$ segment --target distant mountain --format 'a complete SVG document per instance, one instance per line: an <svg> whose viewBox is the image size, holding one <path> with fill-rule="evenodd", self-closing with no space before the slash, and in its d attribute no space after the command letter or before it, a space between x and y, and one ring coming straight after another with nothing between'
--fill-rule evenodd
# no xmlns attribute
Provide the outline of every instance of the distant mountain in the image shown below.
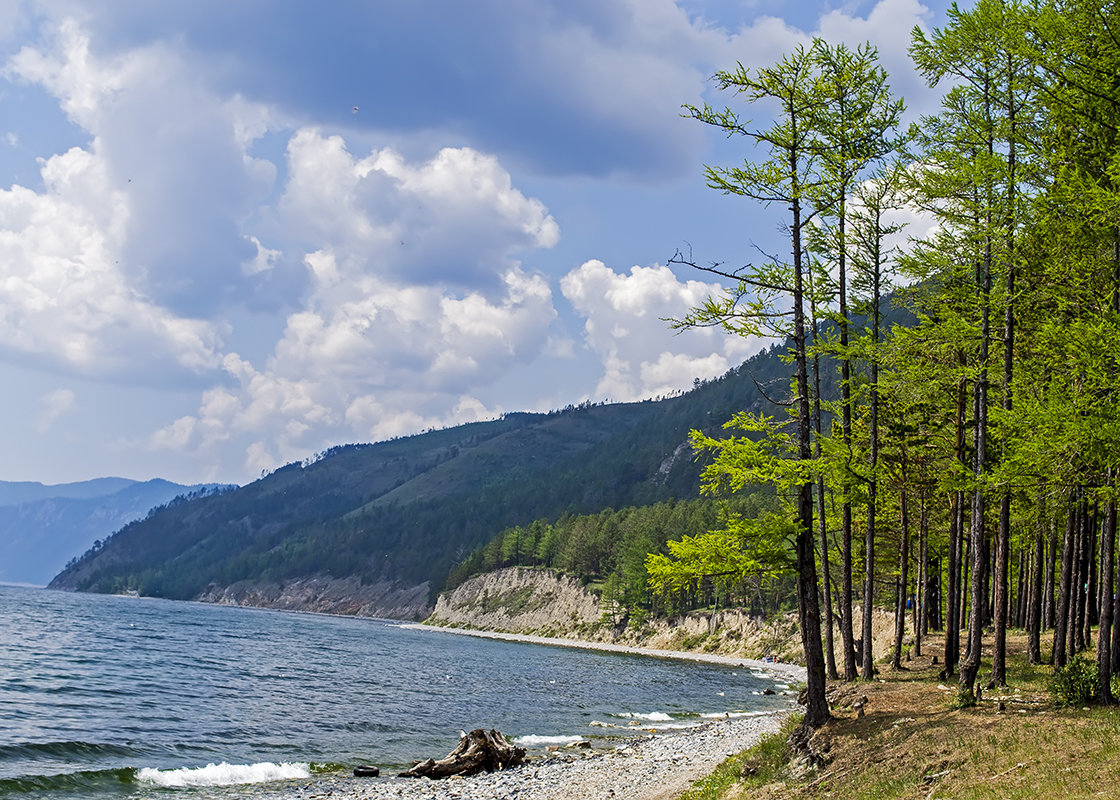
<svg viewBox="0 0 1120 800"><path fill-rule="evenodd" d="M165 504L176 497L208 488L200 485L186 486L159 479L140 482L122 478L99 478L83 482L53 485L30 482L0 482L0 582L25 583L43 585L62 569L68 560L85 552L95 541L106 538L130 522L143 517L154 507Z"/></svg>
<svg viewBox="0 0 1120 800"><path fill-rule="evenodd" d="M717 380L696 383L693 392L655 401L573 407L547 414L515 413L491 422L476 423L375 444L339 446L308 463L292 463L240 489L173 504L128 526L57 576L51 587L83 591L118 592L129 590L162 597L401 616L423 613L415 597L433 599L454 564L508 526L570 514L697 496L699 468L686 441L690 428L716 431L736 410L766 410L782 414L762 398L755 381L780 397L788 392L790 367L773 347Z"/></svg>
<svg viewBox="0 0 1120 800"><path fill-rule="evenodd" d="M56 498L79 499L89 499L102 497L113 494L134 485L137 481L116 477L105 477L80 482L48 485L37 482L16 482L0 481L0 506L7 506Z"/></svg>

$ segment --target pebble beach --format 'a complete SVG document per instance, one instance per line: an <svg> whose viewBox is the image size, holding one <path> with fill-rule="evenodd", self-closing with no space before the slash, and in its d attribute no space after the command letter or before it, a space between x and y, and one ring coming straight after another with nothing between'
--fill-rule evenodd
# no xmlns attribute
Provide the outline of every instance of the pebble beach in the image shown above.
<svg viewBox="0 0 1120 800"><path fill-rule="evenodd" d="M565 747L543 755L534 753L529 764L490 774L434 780L391 777L358 778L343 774L320 774L310 780L250 789L245 793L258 800L299 800L317 798L336 800L507 800L673 800L695 781L711 773L723 760L752 746L763 736L777 731L796 705L791 696L789 712L709 720L689 729L657 730L619 740L615 748L589 751ZM765 670L781 681L804 681L804 669L796 665L720 655L654 649L493 632L436 628L416 624L411 627L439 632L658 657L719 663ZM447 754L430 754L435 759Z"/></svg>
<svg viewBox="0 0 1120 800"><path fill-rule="evenodd" d="M495 773L435 780L388 777L358 778L342 775L323 775L307 781L245 792L258 800L300 800L320 797L335 800L505 800L512 797L524 800L671 800L690 786L692 782L707 775L726 758L753 745L763 735L779 730L784 713L772 715L716 720L695 728L634 737L618 748L581 755L568 750L533 759L530 763Z"/></svg>

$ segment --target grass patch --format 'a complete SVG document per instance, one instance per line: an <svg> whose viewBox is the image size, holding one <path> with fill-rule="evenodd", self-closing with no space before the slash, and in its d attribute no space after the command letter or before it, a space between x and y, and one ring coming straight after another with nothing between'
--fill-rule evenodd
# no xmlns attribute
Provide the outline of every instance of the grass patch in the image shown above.
<svg viewBox="0 0 1120 800"><path fill-rule="evenodd" d="M680 796L679 800L720 800L734 787L752 788L774 782L783 774L790 758L789 735L800 721L800 715L787 719L779 731L762 737L756 745L724 761L708 776L697 781Z"/></svg>
<svg viewBox="0 0 1120 800"><path fill-rule="evenodd" d="M825 755L825 764L807 773L782 768L753 785L736 777L734 767L697 784L685 800L796 800L827 797L860 800L1021 800L1032 798L1075 798L1120 797L1120 707L1058 705L1050 692L1053 672L1049 666L1026 664L1024 635L1013 631L1009 635L1008 687L985 688L975 706L959 707L956 679L939 679L940 664L932 664L931 655L942 652L933 641L924 657L914 656L906 671L883 670L878 680L868 683L832 684L829 693L833 719L813 736L812 747ZM988 662L982 664L977 683L985 687L991 672Z"/></svg>
<svg viewBox="0 0 1120 800"><path fill-rule="evenodd" d="M709 637L709 633L705 632L685 636L680 643L680 648L686 650L691 650L703 644Z"/></svg>

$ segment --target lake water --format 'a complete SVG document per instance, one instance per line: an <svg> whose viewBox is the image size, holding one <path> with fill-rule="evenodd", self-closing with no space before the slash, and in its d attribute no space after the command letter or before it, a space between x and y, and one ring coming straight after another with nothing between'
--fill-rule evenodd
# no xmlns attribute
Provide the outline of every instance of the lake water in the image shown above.
<svg viewBox="0 0 1120 800"><path fill-rule="evenodd" d="M786 707L788 698L760 694L772 682L749 669L475 638L400 627L393 622L226 607L152 599L72 594L0 585L0 796L189 798L205 790L207 795L254 780L303 778L316 771L346 769L360 763L393 769L419 758L444 756L457 744L459 729L496 728L530 749L586 737L604 744L637 724L662 728L697 724L705 715L746 714Z"/></svg>

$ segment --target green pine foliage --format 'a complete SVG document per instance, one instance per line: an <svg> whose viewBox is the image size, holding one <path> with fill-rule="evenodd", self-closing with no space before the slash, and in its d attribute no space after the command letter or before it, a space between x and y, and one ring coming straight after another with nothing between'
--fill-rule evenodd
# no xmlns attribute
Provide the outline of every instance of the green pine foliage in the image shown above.
<svg viewBox="0 0 1120 800"><path fill-rule="evenodd" d="M606 607L633 615L640 611L667 612L709 605L750 604L757 593L758 580L773 573L769 570L747 570L731 582L694 581L668 585L650 581L646 564L652 556L664 556L683 539L706 536L726 522L730 505L707 499L662 502L646 506L604 510L594 515L564 515L552 522L537 520L527 525L508 527L483 546L477 548L452 569L445 588L452 589L474 576L512 566L548 568L576 577L599 592ZM777 496L768 488L735 500L730 507L744 517L762 517L777 506Z"/></svg>

